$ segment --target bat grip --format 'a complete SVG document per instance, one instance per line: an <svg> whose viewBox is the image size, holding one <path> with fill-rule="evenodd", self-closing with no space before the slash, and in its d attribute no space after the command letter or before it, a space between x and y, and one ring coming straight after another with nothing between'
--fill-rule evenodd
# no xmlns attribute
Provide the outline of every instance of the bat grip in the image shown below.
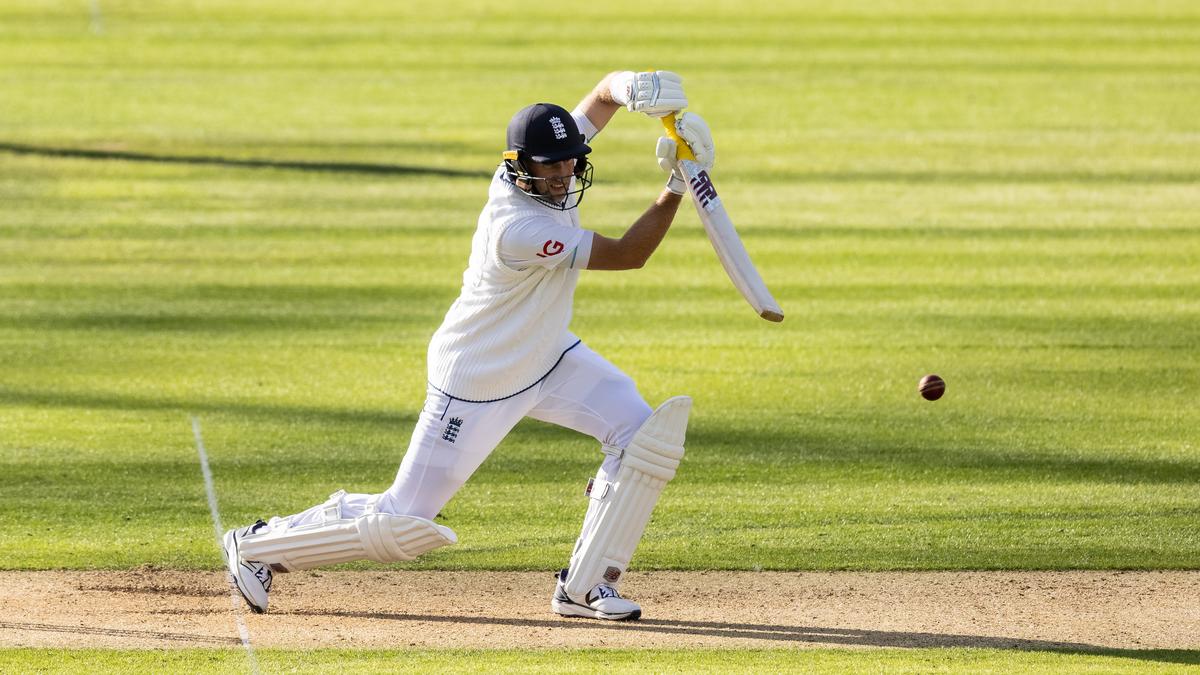
<svg viewBox="0 0 1200 675"><path fill-rule="evenodd" d="M676 113L672 112L667 115L660 118L668 136L675 141L677 148L676 158L679 160L685 159L695 161L696 158L689 145L678 133L675 126L676 118Z"/></svg>

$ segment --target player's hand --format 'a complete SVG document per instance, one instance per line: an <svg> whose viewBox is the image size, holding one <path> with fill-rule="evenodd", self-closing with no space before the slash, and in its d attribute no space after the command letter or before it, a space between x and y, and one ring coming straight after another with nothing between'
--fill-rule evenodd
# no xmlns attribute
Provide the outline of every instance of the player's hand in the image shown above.
<svg viewBox="0 0 1200 675"><path fill-rule="evenodd" d="M633 112L640 112L656 118L681 110L687 106L688 102L682 87L682 78L674 72L660 70L635 73L631 71L622 72L610 81L610 92L615 102L626 107Z"/></svg>
<svg viewBox="0 0 1200 675"><path fill-rule="evenodd" d="M711 169L715 161L715 148L708 125L698 114L688 112L678 117L675 124L676 132L687 142L700 165L705 169ZM666 188L676 194L683 194L686 190L686 182L678 166L676 141L669 137L659 137L656 149L659 167L671 174Z"/></svg>

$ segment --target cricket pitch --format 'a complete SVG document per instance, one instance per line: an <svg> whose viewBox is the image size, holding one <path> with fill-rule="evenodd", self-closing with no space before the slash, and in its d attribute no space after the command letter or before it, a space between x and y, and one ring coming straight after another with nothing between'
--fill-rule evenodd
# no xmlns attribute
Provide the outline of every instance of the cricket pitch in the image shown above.
<svg viewBox="0 0 1200 675"><path fill-rule="evenodd" d="M649 648L974 647L1024 650L1087 651L1106 649L1200 649L1200 571L940 572L668 572L630 573L622 590L643 605L644 619L633 623L561 618L549 611L552 572L440 572L436 571L308 572L277 576L268 615L252 615L237 601L254 647L457 648ZM138 648L240 647L237 619L223 572L135 571L76 571L0 572L0 646Z"/></svg>

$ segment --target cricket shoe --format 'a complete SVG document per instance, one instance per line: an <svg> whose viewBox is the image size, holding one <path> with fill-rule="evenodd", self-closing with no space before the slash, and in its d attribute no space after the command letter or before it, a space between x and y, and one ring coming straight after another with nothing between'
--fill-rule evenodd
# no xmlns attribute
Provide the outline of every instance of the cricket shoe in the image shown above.
<svg viewBox="0 0 1200 675"><path fill-rule="evenodd" d="M259 519L255 524L244 528L228 530L224 535L222 550L231 580L252 611L256 613L265 613L268 606L268 594L271 587L273 575L270 569L261 563L242 560L239 555L240 541L245 535L253 533L267 524Z"/></svg>
<svg viewBox="0 0 1200 675"><path fill-rule="evenodd" d="M574 616L618 621L623 620L637 620L641 615L641 610L638 604L622 598L613 586L603 583L598 584L591 589L581 601L571 598L566 591L565 585L568 569L562 569L556 576L556 586L551 605L553 611L563 616Z"/></svg>

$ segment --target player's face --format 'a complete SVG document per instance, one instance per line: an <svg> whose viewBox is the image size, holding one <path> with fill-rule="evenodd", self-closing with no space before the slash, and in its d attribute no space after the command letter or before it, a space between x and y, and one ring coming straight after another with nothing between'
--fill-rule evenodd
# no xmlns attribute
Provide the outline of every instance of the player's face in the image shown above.
<svg viewBox="0 0 1200 675"><path fill-rule="evenodd" d="M575 157L561 161L549 163L530 162L529 174L546 180L532 181L540 194L548 196L557 201L563 201L570 187L570 183L576 163Z"/></svg>

